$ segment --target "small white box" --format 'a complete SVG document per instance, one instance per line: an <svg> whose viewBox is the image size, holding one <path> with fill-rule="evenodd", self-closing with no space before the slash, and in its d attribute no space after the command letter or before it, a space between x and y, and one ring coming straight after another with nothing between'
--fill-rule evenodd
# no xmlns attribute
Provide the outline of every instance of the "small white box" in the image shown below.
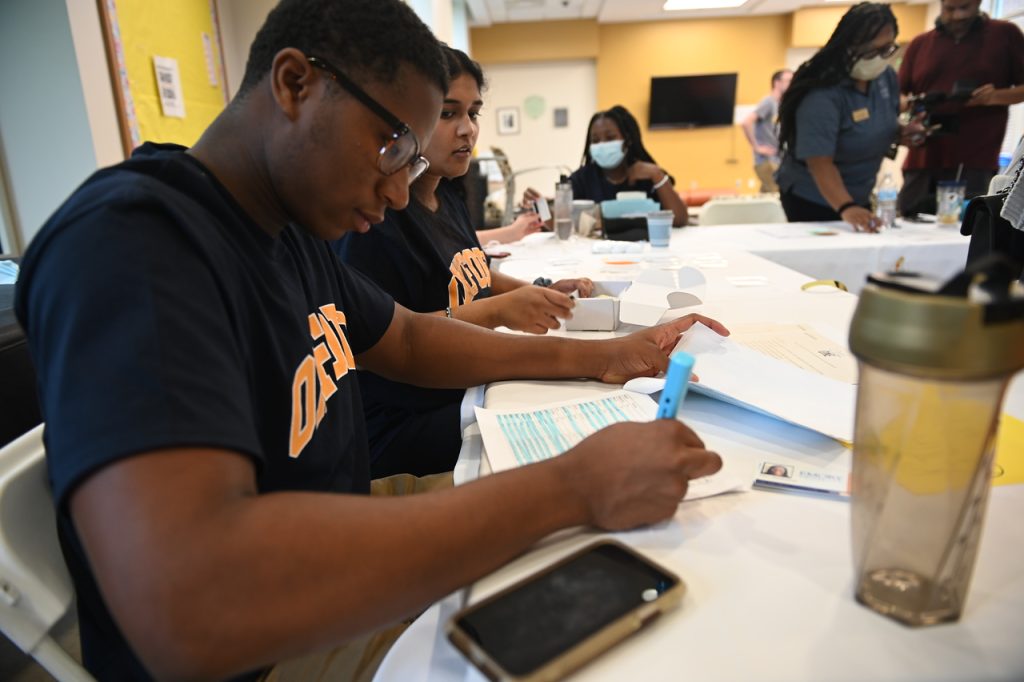
<svg viewBox="0 0 1024 682"><path fill-rule="evenodd" d="M695 293L703 289L704 279L702 274L692 268L684 268L672 273L647 272L635 281L595 281L592 298L577 298L572 319L566 320L563 328L568 331L615 331L621 323L643 326L655 326L667 310L701 304L701 298Z"/></svg>
<svg viewBox="0 0 1024 682"><path fill-rule="evenodd" d="M565 321L564 329L570 331L613 331L618 327L620 302L619 296L631 285L631 281L595 281L593 293L591 298L578 298L573 309L573 317Z"/></svg>

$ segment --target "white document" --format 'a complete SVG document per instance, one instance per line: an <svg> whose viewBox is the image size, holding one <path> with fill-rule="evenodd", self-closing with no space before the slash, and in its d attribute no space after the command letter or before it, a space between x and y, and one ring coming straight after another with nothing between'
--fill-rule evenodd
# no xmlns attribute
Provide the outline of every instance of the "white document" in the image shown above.
<svg viewBox="0 0 1024 682"><path fill-rule="evenodd" d="M653 421L657 412L657 404L648 396L620 389L597 398L589 398L551 403L537 408L524 410L498 410L476 407L476 415L490 466L495 473L551 458L569 450L585 438L614 423L631 421L638 422ZM720 474L691 481L686 499L695 499L749 487L750 481L740 477ZM636 456L637 453L623 453L623 456Z"/></svg>
<svg viewBox="0 0 1024 682"><path fill-rule="evenodd" d="M730 327L730 339L769 357L786 362L798 368L849 384L856 384L858 379L856 360L850 351L842 345L825 337L808 325L767 323Z"/></svg>
<svg viewBox="0 0 1024 682"><path fill-rule="evenodd" d="M683 335L675 350L684 350L696 357L695 372L701 380L690 384L691 390L803 427L846 442L852 442L857 386L800 369L788 363L777 360L718 334L698 323ZM644 380L644 388L649 392L652 387L652 380ZM628 381L625 387L628 391L632 387Z"/></svg>

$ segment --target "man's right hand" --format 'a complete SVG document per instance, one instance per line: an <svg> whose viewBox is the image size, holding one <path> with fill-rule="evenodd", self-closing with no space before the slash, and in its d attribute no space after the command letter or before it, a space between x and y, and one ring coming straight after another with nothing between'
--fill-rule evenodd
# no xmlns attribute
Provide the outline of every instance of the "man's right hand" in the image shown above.
<svg viewBox="0 0 1024 682"><path fill-rule="evenodd" d="M687 491L690 480L713 474L721 468L722 462L718 454L706 450L703 442L689 427L676 420L661 419L648 423L622 423L613 425L591 436L552 462L561 467L562 475L589 524L607 530L620 530L658 522L672 517Z"/></svg>
<svg viewBox="0 0 1024 682"><path fill-rule="evenodd" d="M544 334L551 329L557 329L560 325L559 320L571 317L575 302L567 294L548 288L532 285L527 285L493 298L495 304L501 306L498 315L499 324L514 330L537 334Z"/></svg>

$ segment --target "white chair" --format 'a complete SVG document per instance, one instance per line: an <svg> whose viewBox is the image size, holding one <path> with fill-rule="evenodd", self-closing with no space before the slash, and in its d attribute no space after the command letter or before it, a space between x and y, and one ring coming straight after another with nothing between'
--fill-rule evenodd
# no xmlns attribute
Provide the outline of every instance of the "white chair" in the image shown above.
<svg viewBox="0 0 1024 682"><path fill-rule="evenodd" d="M40 425L0 449L0 631L24 652L32 657L58 681L93 681L85 669L60 646L51 634L52 629L70 609L74 601L73 586L58 543L55 514L45 466L45 452L42 437L44 425Z"/></svg>
<svg viewBox="0 0 1024 682"><path fill-rule="evenodd" d="M720 197L712 198L701 207L698 225L753 224L780 223L788 222L779 199L773 196L757 196L755 197Z"/></svg>

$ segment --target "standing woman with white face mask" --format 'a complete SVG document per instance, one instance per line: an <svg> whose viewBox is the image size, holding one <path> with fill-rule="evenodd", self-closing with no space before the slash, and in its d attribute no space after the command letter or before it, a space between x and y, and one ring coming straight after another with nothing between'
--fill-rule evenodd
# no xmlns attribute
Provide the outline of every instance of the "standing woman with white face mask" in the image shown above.
<svg viewBox="0 0 1024 682"><path fill-rule="evenodd" d="M636 119L623 106L617 105L608 110L595 113L589 123L581 166L570 177L574 199L589 199L597 202L615 199L618 192L639 190L660 203L663 209L673 211L673 226L686 226L687 208L675 190L673 178L663 169L659 167L644 146ZM524 205L529 205L542 195L532 188L524 194Z"/></svg>
<svg viewBox="0 0 1024 682"><path fill-rule="evenodd" d="M848 9L825 46L798 69L780 104L780 141L784 156L776 177L783 207L790 222L844 220L860 231L877 231L882 223L870 210L870 197L881 162L893 144L923 137L924 128L917 120L902 128L898 121L900 98L896 73L887 62L899 49L895 41L899 29L894 15L887 4L863 2Z"/></svg>

